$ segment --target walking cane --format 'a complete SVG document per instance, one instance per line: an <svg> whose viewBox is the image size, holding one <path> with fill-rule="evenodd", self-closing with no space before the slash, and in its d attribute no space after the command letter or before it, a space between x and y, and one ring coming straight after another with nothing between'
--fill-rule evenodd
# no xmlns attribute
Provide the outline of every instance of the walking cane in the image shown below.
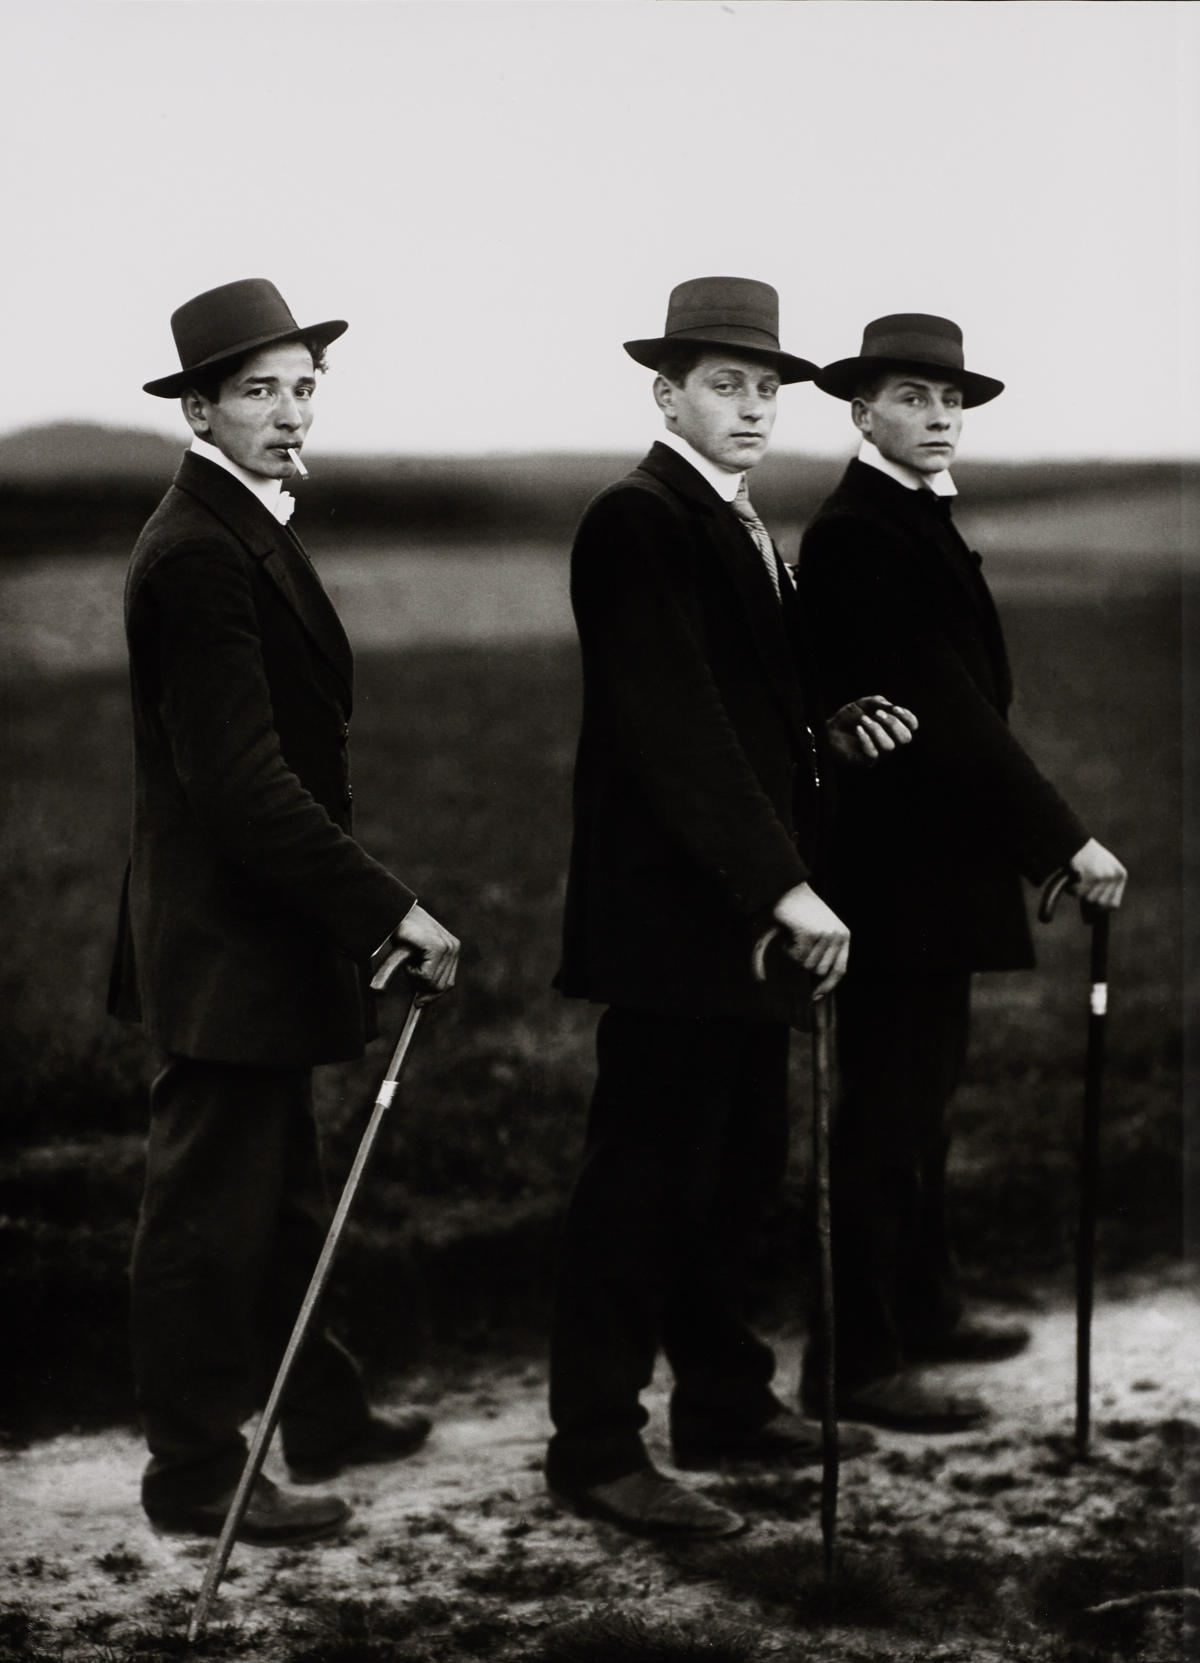
<svg viewBox="0 0 1200 1663"><path fill-rule="evenodd" d="M1091 1327L1094 1298L1095 1242L1098 1207L1100 1106L1106 1034L1109 912L1085 901L1081 903L1081 919L1091 927L1090 979L1091 983L1081 1147L1079 1210L1076 1255L1076 1398L1075 1443L1080 1458L1087 1455L1090 1429ZM1069 870L1055 874L1047 883L1039 908L1039 920L1051 923L1059 896L1074 876Z"/></svg>
<svg viewBox="0 0 1200 1663"><path fill-rule="evenodd" d="M812 1067L813 1089L813 1147L817 1205L822 1371L821 1423L822 1427L822 1478L820 1511L826 1587L833 1587L839 1479L839 1452L836 1395L836 1368L831 1216L830 1155L831 1097L831 1032L834 1022L830 1001L821 998L813 1006Z"/></svg>
<svg viewBox="0 0 1200 1663"><path fill-rule="evenodd" d="M832 1247L830 1163L830 1137L832 1094L831 1038L833 1026L832 1004L826 997L809 1004L812 1015L813 1161L816 1195L822 1366L821 1424L822 1432L822 1473L820 1514L826 1587L831 1588L834 1574L838 1492L840 1467L836 1397L835 1324ZM756 980L766 981L773 967L794 975L795 967L783 952L781 931L773 928L757 942L752 959Z"/></svg>
<svg viewBox="0 0 1200 1663"><path fill-rule="evenodd" d="M327 1282L351 1208L379 1134L385 1116L395 1096L422 1007L414 995L386 1073L380 1085L369 1123L364 1133L257 1428L249 1448L241 1477L211 1556L187 1632L187 1642L192 1645L202 1634L215 1593L223 1576L254 1485L260 1473L277 1421L288 1380ZM397 968L407 960L408 949L398 947L379 962L371 981L372 990L383 991Z"/></svg>

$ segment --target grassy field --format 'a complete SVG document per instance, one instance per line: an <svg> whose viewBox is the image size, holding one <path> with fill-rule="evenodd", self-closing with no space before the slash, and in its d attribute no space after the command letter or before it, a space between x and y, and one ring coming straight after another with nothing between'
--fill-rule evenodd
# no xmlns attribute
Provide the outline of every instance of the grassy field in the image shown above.
<svg viewBox="0 0 1200 1663"><path fill-rule="evenodd" d="M553 642L362 653L354 734L360 840L405 877L466 941L461 990L425 1023L387 1142L369 1179L338 1280L338 1307L349 1337L378 1371L402 1370L435 1349L537 1346L541 1337L557 1217L580 1149L594 1012L561 1001L548 986L556 964L578 686L573 645ZM102 1008L128 814L128 725L122 673L29 676L3 685L3 908L7 939L0 980L0 1276L9 1356L0 1419L25 1432L130 1414L124 1347L125 1268L138 1192L146 1081L153 1065L138 1035L107 1020ZM1178 585L1165 576L1114 590L1110 572L1102 605L1084 585L1042 604L1009 593L1004 608L1021 696L1014 723L1046 770L1133 872L1127 907L1114 931L1102 1251L1109 1267L1140 1265L1178 1250L1180 1230L1180 681ZM975 1037L954 1159L962 1254L975 1286L1002 1295L1063 1273L1069 1257L1086 993L1086 938L1072 907L1043 935L1041 972L984 979L978 990ZM385 1060L381 1043L362 1064L324 1072L318 1097L335 1177L345 1169ZM763 1299L774 1313L796 1308L806 1256L799 1224L806 1162L804 1137L797 1137L792 1190L764 1256ZM807 1126L804 1043L796 1043L797 1128Z"/></svg>

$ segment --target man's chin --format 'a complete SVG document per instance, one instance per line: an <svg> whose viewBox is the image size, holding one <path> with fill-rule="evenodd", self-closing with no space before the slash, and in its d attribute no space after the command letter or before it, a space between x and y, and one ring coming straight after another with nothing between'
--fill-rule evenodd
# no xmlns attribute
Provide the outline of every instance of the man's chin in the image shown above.
<svg viewBox="0 0 1200 1663"><path fill-rule="evenodd" d="M765 442L756 442L737 446L727 455L721 458L720 465L733 473L745 471L755 466L765 455L767 447Z"/></svg>

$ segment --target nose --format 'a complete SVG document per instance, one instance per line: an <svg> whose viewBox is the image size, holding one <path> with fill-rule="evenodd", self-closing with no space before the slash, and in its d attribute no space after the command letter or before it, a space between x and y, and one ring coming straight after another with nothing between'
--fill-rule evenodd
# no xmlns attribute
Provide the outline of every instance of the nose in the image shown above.
<svg viewBox="0 0 1200 1663"><path fill-rule="evenodd" d="M302 424L301 410L298 402L290 391L284 390L280 395L276 407L275 418L277 426L288 431L298 431Z"/></svg>
<svg viewBox="0 0 1200 1663"><path fill-rule="evenodd" d="M757 390L750 388L745 390L739 403L739 419L753 423L762 420L766 409L766 402Z"/></svg>
<svg viewBox="0 0 1200 1663"><path fill-rule="evenodd" d="M940 400L935 398L931 404L928 425L932 430L943 431L948 429L952 426L951 412Z"/></svg>

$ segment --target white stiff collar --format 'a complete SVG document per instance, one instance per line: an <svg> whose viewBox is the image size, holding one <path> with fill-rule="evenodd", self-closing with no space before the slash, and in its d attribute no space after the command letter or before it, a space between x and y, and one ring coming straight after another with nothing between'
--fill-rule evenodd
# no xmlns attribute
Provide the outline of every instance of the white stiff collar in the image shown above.
<svg viewBox="0 0 1200 1663"><path fill-rule="evenodd" d="M712 487L725 502L732 502L744 476L743 472L730 472L720 467L699 452L678 434L666 430L659 436L661 441L688 462Z"/></svg>
<svg viewBox="0 0 1200 1663"><path fill-rule="evenodd" d="M198 436L193 436L190 448L191 452L220 467L239 481L258 498L274 517L279 518L277 510L282 487L282 480L253 474L230 459L216 446Z"/></svg>
<svg viewBox="0 0 1200 1663"><path fill-rule="evenodd" d="M885 457L871 441L864 437L861 441L857 457L860 461L882 472L909 490L927 490L936 496L948 497L957 495L957 490L948 470L942 470L929 476Z"/></svg>

